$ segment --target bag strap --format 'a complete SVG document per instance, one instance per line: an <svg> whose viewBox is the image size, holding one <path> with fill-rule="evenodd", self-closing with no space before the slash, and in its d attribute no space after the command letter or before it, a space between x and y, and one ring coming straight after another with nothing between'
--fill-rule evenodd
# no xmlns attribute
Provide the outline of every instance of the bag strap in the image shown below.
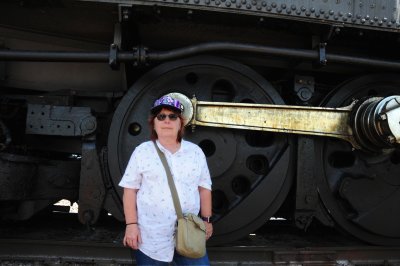
<svg viewBox="0 0 400 266"><path fill-rule="evenodd" d="M168 182L172 196L173 200L178 219L183 218L183 215L180 203L179 198L173 179L172 174L166 159L165 155L160 149L154 140L153 143L161 160L166 172L168 178Z"/></svg>

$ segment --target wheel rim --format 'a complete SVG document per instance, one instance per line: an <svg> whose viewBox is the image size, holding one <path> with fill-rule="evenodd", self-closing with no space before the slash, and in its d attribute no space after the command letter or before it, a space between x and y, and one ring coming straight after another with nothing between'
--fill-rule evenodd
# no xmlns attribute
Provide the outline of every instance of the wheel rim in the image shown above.
<svg viewBox="0 0 400 266"><path fill-rule="evenodd" d="M387 153L373 154L360 151L353 151L349 144L338 140L331 139L317 140L316 151L318 187L322 201L336 222L349 233L366 242L383 245L396 245L400 244L400 204L400 178L400 150L393 150ZM400 93L400 82L397 76L391 75L374 75L363 77L343 85L325 101L325 106L334 107L349 105L352 100L368 96L387 96Z"/></svg>
<svg viewBox="0 0 400 266"><path fill-rule="evenodd" d="M213 181L213 212L216 218L213 240L214 244L227 242L244 236L257 228L267 221L276 211L285 199L290 187L292 176L291 158L292 154L287 136L268 133L201 127L197 127L194 133L187 128L185 138L199 145L206 155ZM109 150L108 157L111 175L115 187L117 187L132 151L137 145L149 138L147 126L147 115L153 101L162 95L173 91L182 93L190 97L195 94L198 100L210 101L253 102L283 104L282 100L273 87L264 79L248 67L229 60L213 57L197 57L164 64L157 67L149 72L133 85L124 97L115 112L110 130L108 145ZM120 197L122 190L118 188Z"/></svg>

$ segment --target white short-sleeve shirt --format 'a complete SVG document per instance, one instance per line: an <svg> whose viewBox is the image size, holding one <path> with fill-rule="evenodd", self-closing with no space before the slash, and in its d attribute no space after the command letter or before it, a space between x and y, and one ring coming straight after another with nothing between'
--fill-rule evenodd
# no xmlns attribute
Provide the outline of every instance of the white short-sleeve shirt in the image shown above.
<svg viewBox="0 0 400 266"><path fill-rule="evenodd" d="M175 246L174 236L177 217L169 187L166 173L164 168L152 141L148 141L139 145L133 152L121 181L119 185L126 188L138 189L137 196L137 201L138 223L141 235L142 241L139 245L139 249L148 256L156 260L170 262L173 258ZM204 153L197 145L187 141L182 140L180 149L173 154L166 149L157 141L157 145L165 155L173 177L182 208L183 213L191 213L198 214L200 210L200 199L198 186L211 190L211 180L209 171Z"/></svg>

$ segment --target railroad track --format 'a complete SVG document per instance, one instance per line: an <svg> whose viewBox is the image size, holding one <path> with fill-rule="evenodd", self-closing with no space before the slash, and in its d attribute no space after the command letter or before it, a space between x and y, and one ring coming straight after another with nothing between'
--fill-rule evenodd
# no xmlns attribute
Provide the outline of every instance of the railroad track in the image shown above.
<svg viewBox="0 0 400 266"><path fill-rule="evenodd" d="M400 247L378 247L364 246L342 247L322 247L282 248L260 247L236 247L210 247L208 250L210 259L212 265L343 265L400 265ZM0 265L116 265L135 265L134 261L129 250L119 244L107 243L72 242L37 240L18 240L2 239L0 242Z"/></svg>
<svg viewBox="0 0 400 266"><path fill-rule="evenodd" d="M75 216L60 214L42 217L26 222L0 224L0 266L52 265L135 265L130 250L122 245L123 230L125 226L111 218L102 220L102 222L94 227L86 227L78 223ZM386 265L400 265L400 247L389 247L371 246L342 234L336 230L324 227L313 227L306 233L283 224L270 224L245 238L231 243L229 245L216 247L212 246L207 249L212 265L333 265L347 266Z"/></svg>

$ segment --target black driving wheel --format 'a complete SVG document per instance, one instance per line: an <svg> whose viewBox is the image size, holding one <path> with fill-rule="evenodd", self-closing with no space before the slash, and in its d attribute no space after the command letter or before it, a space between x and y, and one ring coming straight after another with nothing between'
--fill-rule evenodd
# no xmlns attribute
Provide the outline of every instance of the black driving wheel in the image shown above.
<svg viewBox="0 0 400 266"><path fill-rule="evenodd" d="M333 139L321 139L316 142L316 163L319 193L324 204L334 219L344 230L358 238L367 242L380 245L400 245L400 149L394 149L376 153L370 153L353 149L348 143ZM334 107L345 106L351 103L352 99L358 99L368 96L386 96L400 94L400 80L398 76L390 75L373 75L360 78L343 85L328 98L324 106Z"/></svg>
<svg viewBox="0 0 400 266"><path fill-rule="evenodd" d="M214 233L212 240L214 244L227 242L247 235L265 223L278 209L286 197L292 180L292 154L288 136L261 132L215 128L197 127L194 133L187 127L185 138L199 145L206 155L213 182L213 212L215 216ZM197 57L163 64L150 71L134 84L123 98L114 115L110 131L108 146L109 150L108 159L114 186L118 188L118 183L134 148L140 143L149 139L147 120L149 110L154 100L164 94L171 92L180 92L191 98L195 94L198 100L234 102L284 104L276 91L265 79L249 68L236 62L215 57Z"/></svg>

